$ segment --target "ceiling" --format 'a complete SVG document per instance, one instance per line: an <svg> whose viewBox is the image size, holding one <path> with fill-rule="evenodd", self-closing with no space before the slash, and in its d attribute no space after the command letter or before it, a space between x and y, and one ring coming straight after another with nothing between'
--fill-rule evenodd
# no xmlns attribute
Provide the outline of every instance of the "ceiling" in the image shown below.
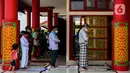
<svg viewBox="0 0 130 73"><path fill-rule="evenodd" d="M59 13L59 15L66 15L66 0L40 0L40 7L52 7L52 6L56 8L53 10L53 13ZM21 0L21 1L30 6L32 6L32 0ZM41 13L42 15L46 15L48 13L42 12Z"/></svg>

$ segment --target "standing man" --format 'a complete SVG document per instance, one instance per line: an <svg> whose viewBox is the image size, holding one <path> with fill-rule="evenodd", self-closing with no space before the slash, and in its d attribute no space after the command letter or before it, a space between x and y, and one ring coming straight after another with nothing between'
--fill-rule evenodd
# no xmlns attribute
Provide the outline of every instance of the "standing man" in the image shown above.
<svg viewBox="0 0 130 73"><path fill-rule="evenodd" d="M88 29L88 24L85 24L81 29L79 32L79 44L80 48L79 57L79 62L80 70L86 70L88 66L88 33L87 35Z"/></svg>
<svg viewBox="0 0 130 73"><path fill-rule="evenodd" d="M34 55L35 59L39 57L40 57L40 51L41 53L40 49L40 45L39 38L41 29L39 28L38 27L34 33L34 38L33 42L34 48Z"/></svg>
<svg viewBox="0 0 130 73"><path fill-rule="evenodd" d="M21 65L21 69L23 69L27 67L28 61L28 53L29 47L29 43L27 37L28 39L28 35L29 33L25 31L24 31L23 35L20 40L22 48L22 54Z"/></svg>
<svg viewBox="0 0 130 73"><path fill-rule="evenodd" d="M26 26L25 30L29 33L28 38L27 37L29 44L29 61L31 61L31 57L33 46L33 39L32 34L32 30L30 26Z"/></svg>
<svg viewBox="0 0 130 73"><path fill-rule="evenodd" d="M49 48L51 51L51 59L50 63L52 68L56 67L56 65L55 65L58 53L58 45L60 42L60 41L56 34L58 33L58 29L55 25L49 35Z"/></svg>
<svg viewBox="0 0 130 73"><path fill-rule="evenodd" d="M45 56L46 45L47 41L46 43L46 37L44 31L45 30L41 30L39 38L40 49L41 53L40 51L40 56Z"/></svg>

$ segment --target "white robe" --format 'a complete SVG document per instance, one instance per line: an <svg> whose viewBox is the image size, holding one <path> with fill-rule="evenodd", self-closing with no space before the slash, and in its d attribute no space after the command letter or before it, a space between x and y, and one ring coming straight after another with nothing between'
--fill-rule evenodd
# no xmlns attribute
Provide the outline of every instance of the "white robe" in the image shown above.
<svg viewBox="0 0 130 73"><path fill-rule="evenodd" d="M29 44L28 40L23 36L22 36L20 40L22 49L22 55L21 64L21 68L27 67L28 61L28 56Z"/></svg>

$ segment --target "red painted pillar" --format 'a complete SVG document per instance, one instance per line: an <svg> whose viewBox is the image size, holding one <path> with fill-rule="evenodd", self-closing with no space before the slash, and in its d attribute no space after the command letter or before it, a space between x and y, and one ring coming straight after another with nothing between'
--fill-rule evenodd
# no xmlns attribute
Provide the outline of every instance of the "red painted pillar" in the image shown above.
<svg viewBox="0 0 130 73"><path fill-rule="evenodd" d="M29 10L27 10L27 26L30 26L31 28L31 11Z"/></svg>
<svg viewBox="0 0 130 73"><path fill-rule="evenodd" d="M18 18L18 0L5 0L5 20L17 20Z"/></svg>
<svg viewBox="0 0 130 73"><path fill-rule="evenodd" d="M40 24L40 15L39 17L40 13L40 0L32 0L32 28L35 32L36 28L38 28Z"/></svg>
<svg viewBox="0 0 130 73"><path fill-rule="evenodd" d="M84 24L86 24L87 23L86 18L86 16L84 16Z"/></svg>
<svg viewBox="0 0 130 73"><path fill-rule="evenodd" d="M4 0L0 0L0 58L2 58L2 54L1 43L1 33L2 25L2 21L4 18Z"/></svg>
<svg viewBox="0 0 130 73"><path fill-rule="evenodd" d="M127 1L126 3L127 0L114 0L114 16L113 16L114 18L112 24L112 67L114 70L121 71L128 71L129 69L128 53L128 22L126 16L127 12L126 11L126 5Z"/></svg>
<svg viewBox="0 0 130 73"><path fill-rule="evenodd" d="M53 13L53 9L55 8L51 7L49 8L48 9L48 31L50 32L52 30L53 20L52 21Z"/></svg>
<svg viewBox="0 0 130 73"><path fill-rule="evenodd" d="M2 69L4 70L8 70L8 69L10 65L11 59L11 55L10 57L11 53L12 46L15 42L16 43L20 44L20 40L19 42L20 36L20 24L19 26L20 21L18 19L18 0L4 0L5 2L5 17L2 24L2 35L3 39L2 40ZM16 64L16 69L19 68L19 59L17 59Z"/></svg>
<svg viewBox="0 0 130 73"><path fill-rule="evenodd" d="M82 26L82 15L80 18L80 26Z"/></svg>
<svg viewBox="0 0 130 73"><path fill-rule="evenodd" d="M58 14L60 13L54 13L54 26L57 26L58 24Z"/></svg>
<svg viewBox="0 0 130 73"><path fill-rule="evenodd" d="M126 7L127 16L128 24L130 24L130 6L129 2L130 4L130 0L125 0L127 1L126 4L127 2ZM130 42L130 25L128 25L128 35L129 37L128 38ZM129 63L130 61L130 45L128 46L129 48Z"/></svg>

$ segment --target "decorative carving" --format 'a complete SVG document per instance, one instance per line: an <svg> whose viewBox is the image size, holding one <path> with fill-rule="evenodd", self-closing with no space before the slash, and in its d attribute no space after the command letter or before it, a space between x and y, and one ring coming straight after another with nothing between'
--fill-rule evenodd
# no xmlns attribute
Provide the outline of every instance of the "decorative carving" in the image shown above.
<svg viewBox="0 0 130 73"><path fill-rule="evenodd" d="M107 59L107 51L105 50L90 50L89 49L88 54L89 59L94 60L102 60L105 59L103 60Z"/></svg>
<svg viewBox="0 0 130 73"><path fill-rule="evenodd" d="M10 26L8 26L8 24L9 23L5 24L5 26L3 28L3 44L2 42L3 46L3 58L2 59L7 61L10 60L11 60L11 54L12 44L16 43L16 27L13 26L14 25L10 23L9 25L12 25Z"/></svg>

